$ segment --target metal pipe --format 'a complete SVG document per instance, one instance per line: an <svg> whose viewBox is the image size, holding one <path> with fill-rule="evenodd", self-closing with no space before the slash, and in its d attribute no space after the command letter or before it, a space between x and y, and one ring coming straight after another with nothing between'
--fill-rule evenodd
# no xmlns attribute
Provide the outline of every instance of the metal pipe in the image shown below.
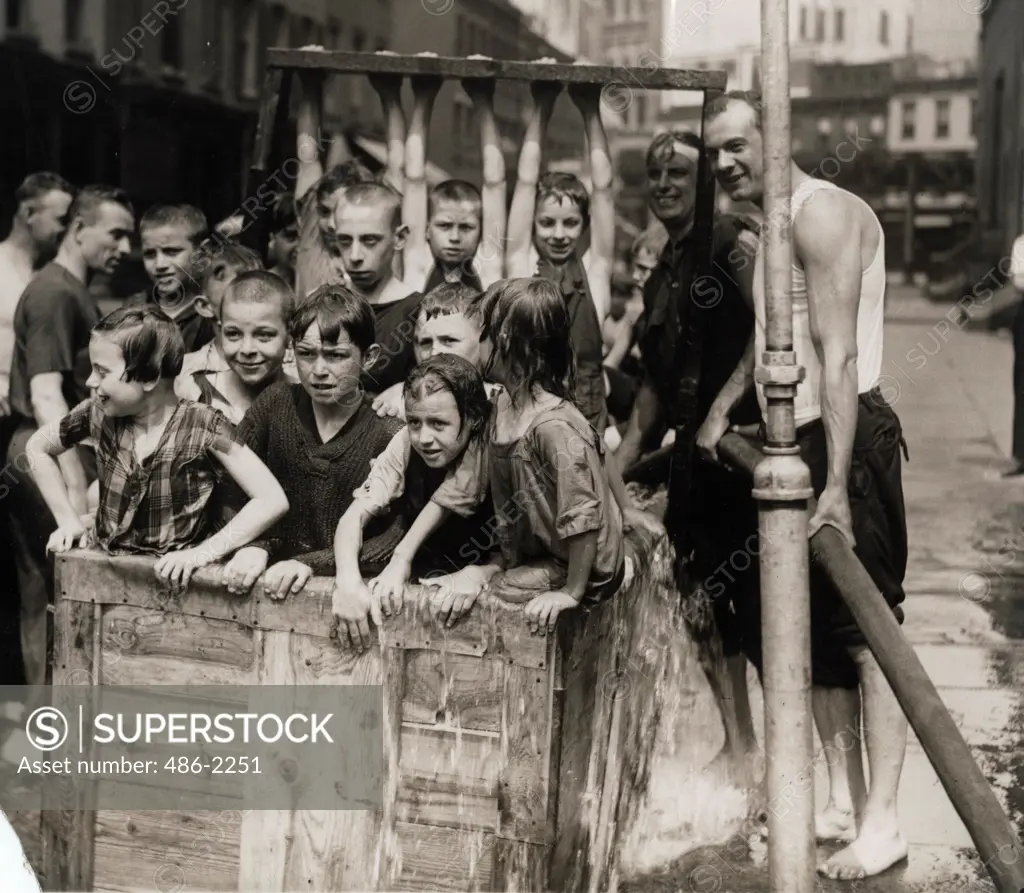
<svg viewBox="0 0 1024 893"><path fill-rule="evenodd" d="M813 758L810 694L810 616L807 535L807 505L812 494L810 475L796 444L794 401L802 373L793 350L791 229L789 215L791 191L791 152L788 35L788 0L762 0L762 31L765 275L766 296L765 319L766 348L756 373L766 397L767 454L754 471L754 496L759 502L759 517L763 644L770 888L775 893L813 893L816 875L813 818L813 785L806 784Z"/></svg>
<svg viewBox="0 0 1024 893"><path fill-rule="evenodd" d="M956 810L963 821L999 893L1016 893L1024 889L1024 855L1012 824L976 762L959 729L882 596L846 541L832 528L824 527L810 539L811 558L825 570L848 606ZM723 438L718 451L730 465L752 474L762 461L760 452L750 441L731 433Z"/></svg>

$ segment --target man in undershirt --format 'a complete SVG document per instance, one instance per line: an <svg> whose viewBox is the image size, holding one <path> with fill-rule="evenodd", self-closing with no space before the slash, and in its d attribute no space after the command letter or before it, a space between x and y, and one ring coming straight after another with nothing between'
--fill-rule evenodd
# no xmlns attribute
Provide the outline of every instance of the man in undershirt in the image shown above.
<svg viewBox="0 0 1024 893"><path fill-rule="evenodd" d="M793 163L791 200L784 212L792 216L793 352L806 374L797 387L795 414L797 443L810 472L816 499L808 535L829 524L845 536L897 619L902 623L907 550L907 529L901 478L901 448L905 449L900 422L877 388L881 371L885 287L884 234L875 213L862 200L828 182L812 178ZM821 741L838 755L829 765L830 799L815 821L817 838L850 842L818 865L819 872L836 880L853 880L878 874L907 857L907 846L898 826L897 795L906 745L907 724L902 710L840 593L816 563L810 566L812 706ZM761 99L754 93L728 93L709 103L705 124L707 152L718 181L734 200L764 204L764 174ZM697 447L711 457L729 425L728 411L753 384L755 362L765 349L764 243L756 258L753 281L755 330L743 360L713 405L698 436ZM870 786L865 786L860 737L866 741ZM756 391L765 418L766 402L761 384Z"/></svg>
<svg viewBox="0 0 1024 893"><path fill-rule="evenodd" d="M422 296L394 274L394 256L403 249L408 230L402 221L400 195L387 184L365 183L350 186L335 210L334 223L343 265L353 290L370 304L375 314L376 342L380 348L379 359L364 372L364 387L369 393L378 394L403 381L415 363L414 348L415 324Z"/></svg>

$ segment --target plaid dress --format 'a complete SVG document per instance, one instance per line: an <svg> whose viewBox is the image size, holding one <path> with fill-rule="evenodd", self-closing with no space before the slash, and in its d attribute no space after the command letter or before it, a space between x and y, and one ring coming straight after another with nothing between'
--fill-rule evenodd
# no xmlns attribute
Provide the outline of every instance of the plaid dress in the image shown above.
<svg viewBox="0 0 1024 893"><path fill-rule="evenodd" d="M212 408L184 400L178 402L153 453L140 464L131 445L130 420L104 416L99 404L92 399L79 403L60 423L59 435L62 447L69 448L91 438L95 445L100 494L96 518L96 537L99 546L107 551L160 554L195 545L214 531L211 495L224 473L222 464L211 454L214 449L226 452L236 440L233 428L223 415Z"/></svg>

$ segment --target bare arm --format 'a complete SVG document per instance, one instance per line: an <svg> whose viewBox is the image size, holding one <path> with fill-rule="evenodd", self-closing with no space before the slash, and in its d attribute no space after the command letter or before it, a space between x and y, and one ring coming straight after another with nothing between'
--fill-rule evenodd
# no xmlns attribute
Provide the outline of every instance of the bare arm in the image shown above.
<svg viewBox="0 0 1024 893"><path fill-rule="evenodd" d="M823 192L811 198L798 214L793 226L794 251L806 274L811 334L815 350L822 367L822 414L828 457L827 488L845 494L850 471L857 416L858 389L856 332L861 280L861 226L844 197Z"/></svg>
<svg viewBox="0 0 1024 893"><path fill-rule="evenodd" d="M508 250L506 254L506 274L509 278L526 277L534 275L530 265L530 258L537 187L541 173L543 148L547 128L561 85L552 85L548 83L535 83L531 85L534 104L524 137L518 165L517 180L508 220Z"/></svg>
<svg viewBox="0 0 1024 893"><path fill-rule="evenodd" d="M476 259L477 272L485 289L503 277L504 270L504 252L507 226L506 171L500 136L494 112L494 98L495 82L491 80L464 81L463 86L473 101L480 127L482 170L482 233Z"/></svg>
<svg viewBox="0 0 1024 893"><path fill-rule="evenodd" d="M320 71L304 70L299 73L301 88L301 98L297 114L297 154L299 167L295 182L294 197L297 204L323 175L323 164L319 154L319 137L321 129L324 76Z"/></svg>
<svg viewBox="0 0 1024 893"><path fill-rule="evenodd" d="M598 531L590 531L569 538L567 542L568 548L568 567L566 584L563 591L578 603L583 598L597 556L598 540Z"/></svg>
<svg viewBox="0 0 1024 893"><path fill-rule="evenodd" d="M649 382L644 381L637 395L620 445L615 455L619 468L628 470L640 458L645 440L662 418L662 409L659 401Z"/></svg>
<svg viewBox="0 0 1024 893"><path fill-rule="evenodd" d="M355 579L362 581L359 565L359 556L362 545L364 528L372 514L366 503L360 500L355 500L342 516L336 529L334 541L334 554L337 580L341 583Z"/></svg>
<svg viewBox="0 0 1024 893"><path fill-rule="evenodd" d="M451 513L446 509L436 503L430 501L417 516L409 530L394 550L391 562L402 565L410 570L416 554L430 536L438 529Z"/></svg>
<svg viewBox="0 0 1024 893"><path fill-rule="evenodd" d="M60 456L72 451L62 445L59 434L60 420L38 429L31 437L26 446L26 455L36 483L44 499L59 527L75 528L80 524L80 513L73 504L58 462Z"/></svg>
<svg viewBox="0 0 1024 893"><path fill-rule="evenodd" d="M731 412L747 392L754 385L755 355L755 336L752 332L744 353L729 379L720 391L708 413L709 417L717 417L727 420Z"/></svg>
<svg viewBox="0 0 1024 893"><path fill-rule="evenodd" d="M48 372L33 376L30 381L30 399L37 426L41 429L53 430L55 438L61 420L67 415L69 410L63 394L63 372ZM88 483L83 466L76 450L69 450L49 454L56 456L66 486L67 496L79 515L86 513Z"/></svg>
<svg viewBox="0 0 1024 893"><path fill-rule="evenodd" d="M442 83L439 78L414 78L412 83L414 99L405 149L405 186L403 204L403 222L410 228L404 249L406 280L414 288L422 289L433 264L433 258L427 240L427 230L429 213L426 171L427 150L433 106Z"/></svg>
<svg viewBox="0 0 1024 893"><path fill-rule="evenodd" d="M607 137L601 118L600 107L601 89L592 85L572 85L570 94L584 117L587 140L591 181L590 218L590 235L588 282L599 320L603 320L609 314L611 302L611 276L614 257L615 217L613 186L614 177Z"/></svg>

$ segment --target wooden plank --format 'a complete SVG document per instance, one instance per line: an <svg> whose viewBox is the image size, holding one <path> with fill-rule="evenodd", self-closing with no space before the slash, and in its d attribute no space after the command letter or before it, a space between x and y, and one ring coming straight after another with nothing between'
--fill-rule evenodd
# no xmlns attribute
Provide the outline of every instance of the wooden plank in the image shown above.
<svg viewBox="0 0 1024 893"><path fill-rule="evenodd" d="M401 768L397 802L397 813L399 821L441 827L496 830L498 822L498 785L501 766L500 741L493 736L476 734L456 728L441 729L404 726L401 735Z"/></svg>
<svg viewBox="0 0 1024 893"><path fill-rule="evenodd" d="M509 665L505 669L505 683L502 697L501 774L498 792L499 825L496 833L499 837L545 844L549 843L547 815L550 765L550 748L553 666L543 671Z"/></svg>
<svg viewBox="0 0 1024 893"><path fill-rule="evenodd" d="M114 811L101 809L96 815L97 870L95 880L98 889L115 890L135 888L170 890L178 889L237 890L240 824L229 812Z"/></svg>
<svg viewBox="0 0 1024 893"><path fill-rule="evenodd" d="M217 565L201 568L193 577L186 592L179 595L160 589L153 570L155 563L153 558L141 555L113 556L90 550L73 550L56 556L57 586L61 598L73 601L132 605L157 611L235 621L250 626L252 607L250 598L229 595L221 583L221 566Z"/></svg>
<svg viewBox="0 0 1024 893"><path fill-rule="evenodd" d="M116 660L118 655L127 654L139 656L164 656L241 668L248 670L254 666L253 638L251 629L235 621L147 610L127 605L115 605L106 610L103 617L102 640L104 663L108 665Z"/></svg>
<svg viewBox="0 0 1024 893"><path fill-rule="evenodd" d="M267 52L267 66L280 69L315 69L344 73L360 74L429 75L452 79L473 78L495 78L526 81L556 81L561 83L624 84L631 88L659 90L726 90L727 76L724 71L671 69L658 65L651 67L621 67L559 63L544 63L490 59L472 59L440 56L386 55L340 51L315 51L273 48Z"/></svg>
<svg viewBox="0 0 1024 893"><path fill-rule="evenodd" d="M93 803L94 783L73 775L63 779L59 793L50 784L44 788L41 844L43 872L52 889L63 890L88 889L92 887L94 870L94 814L90 809ZM56 607L54 651L54 679L60 685L91 686L96 672L103 669L97 666L101 623L101 606L77 602L59 600ZM51 753L51 759L60 760L72 756L71 741ZM60 687L54 689L54 706L61 710ZM86 721L91 723L90 711L86 708Z"/></svg>
<svg viewBox="0 0 1024 893"><path fill-rule="evenodd" d="M539 893L543 891L561 889L548 884L548 865L550 849L544 845L500 838L495 838L492 881L489 890L499 893Z"/></svg>
<svg viewBox="0 0 1024 893"><path fill-rule="evenodd" d="M411 653L395 648L387 648L383 653L384 669L383 738L385 771L381 825L376 855L374 876L378 889L394 889L401 874L401 851L397 836L397 825L402 749L402 724L407 670L406 663Z"/></svg>
<svg viewBox="0 0 1024 893"><path fill-rule="evenodd" d="M399 822L396 829L401 855L402 872L396 889L410 891L489 891L493 872L494 836L482 831L461 831ZM525 889L522 893L535 893Z"/></svg>
<svg viewBox="0 0 1024 893"><path fill-rule="evenodd" d="M426 650L408 651L405 676L405 695L402 710L403 719L408 722L453 725L472 730L499 731L501 720L501 702L503 682L503 665L497 660Z"/></svg>

